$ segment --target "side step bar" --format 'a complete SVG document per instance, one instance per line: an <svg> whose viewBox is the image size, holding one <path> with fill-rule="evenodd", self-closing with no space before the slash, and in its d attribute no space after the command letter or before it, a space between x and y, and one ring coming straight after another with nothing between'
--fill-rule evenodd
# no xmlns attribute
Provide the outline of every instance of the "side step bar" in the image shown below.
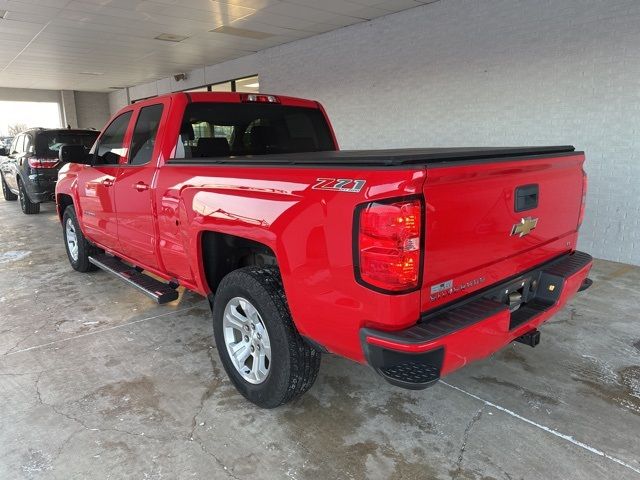
<svg viewBox="0 0 640 480"><path fill-rule="evenodd" d="M143 273L138 269L124 263L115 257L104 254L89 257L89 261L99 268L121 279L130 285L135 287L154 300L159 304L164 304L176 300L179 295L175 286L163 282Z"/></svg>

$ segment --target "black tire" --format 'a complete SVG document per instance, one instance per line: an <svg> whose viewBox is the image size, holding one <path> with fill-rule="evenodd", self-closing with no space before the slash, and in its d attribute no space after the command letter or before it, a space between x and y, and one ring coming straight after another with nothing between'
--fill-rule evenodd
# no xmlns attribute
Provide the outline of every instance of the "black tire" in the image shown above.
<svg viewBox="0 0 640 480"><path fill-rule="evenodd" d="M79 272L88 272L97 270L96 266L89 262L88 257L95 254L100 253L99 249L86 240L81 231L73 205L68 207L64 211L62 224L63 228L63 235L65 248L70 263L73 269ZM67 223L72 222L76 237L78 250L76 259L71 252L67 236Z"/></svg>
<svg viewBox="0 0 640 480"><path fill-rule="evenodd" d="M20 201L20 205L23 213L28 215L31 214L38 214L40 211L40 203L35 203L30 200L25 188L21 180L18 180L18 190L19 192L18 197Z"/></svg>
<svg viewBox="0 0 640 480"><path fill-rule="evenodd" d="M223 278L215 296L213 306L213 317L214 335L218 352L227 375L241 394L254 404L264 408L274 408L290 401L306 392L313 384L317 377L321 360L321 353L305 341L295 329L287 303L279 271L273 267L260 267L252 266L235 270ZM232 362L225 343L223 328L223 315L228 302L235 297L242 297L248 300L258 311L266 328L271 346L271 357L269 371L265 380L258 384L253 384L244 379Z"/></svg>
<svg viewBox="0 0 640 480"><path fill-rule="evenodd" d="M2 190L4 199L7 201L15 201L19 198L16 194L12 193L7 184L5 180L3 175L0 175L1 181Z"/></svg>

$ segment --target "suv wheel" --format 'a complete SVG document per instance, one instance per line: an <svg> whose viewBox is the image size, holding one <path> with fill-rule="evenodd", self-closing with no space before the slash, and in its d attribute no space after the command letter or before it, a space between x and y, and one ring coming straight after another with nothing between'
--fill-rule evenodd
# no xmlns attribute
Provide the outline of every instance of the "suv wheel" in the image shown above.
<svg viewBox="0 0 640 480"><path fill-rule="evenodd" d="M18 197L16 194L12 193L5 181L4 176L0 174L0 181L1 183L3 196L6 201L14 201L18 199Z"/></svg>
<svg viewBox="0 0 640 480"><path fill-rule="evenodd" d="M20 205L22 210L24 214L38 214L40 211L40 204L31 202L21 180L18 180L18 196L20 201Z"/></svg>
<svg viewBox="0 0 640 480"><path fill-rule="evenodd" d="M99 253L99 249L89 243L83 235L78 223L77 217L73 206L68 206L65 210L63 216L63 234L66 251L70 263L73 269L80 272L87 272L97 270L96 266L89 262L89 256Z"/></svg>
<svg viewBox="0 0 640 480"><path fill-rule="evenodd" d="M263 408L273 408L288 402L307 391L314 383L320 366L321 354L304 340L296 330L289 311L278 269L271 267L253 267L240 268L228 274L221 282L214 298L213 311L214 335L218 352L226 372L238 391L250 401Z"/></svg>

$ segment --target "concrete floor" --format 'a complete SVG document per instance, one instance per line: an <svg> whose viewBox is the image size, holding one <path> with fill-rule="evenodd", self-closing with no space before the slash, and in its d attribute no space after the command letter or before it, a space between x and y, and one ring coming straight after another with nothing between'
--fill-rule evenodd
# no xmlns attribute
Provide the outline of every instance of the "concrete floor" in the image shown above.
<svg viewBox="0 0 640 480"><path fill-rule="evenodd" d="M50 203L39 216L23 216L15 203L0 202L0 479L124 479L218 479L362 479L640 479L640 324L638 320L640 268L598 260L592 276L596 283L542 328L542 344L534 349L518 344L454 374L427 391L404 391L388 385L366 367L325 355L318 380L308 394L290 405L271 411L258 410L238 395L225 376L212 343L212 328L206 301L187 292L176 303L161 307L103 272L81 275L70 270L62 244L60 226Z"/></svg>

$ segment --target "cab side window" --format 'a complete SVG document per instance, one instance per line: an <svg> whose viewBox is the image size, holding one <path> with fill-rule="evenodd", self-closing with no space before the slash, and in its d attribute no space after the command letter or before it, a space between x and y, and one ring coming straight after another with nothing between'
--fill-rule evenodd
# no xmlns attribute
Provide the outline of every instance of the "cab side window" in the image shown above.
<svg viewBox="0 0 640 480"><path fill-rule="evenodd" d="M122 114L115 119L106 129L100 139L95 150L95 164L100 164L115 165L119 163L120 157L126 156L126 149L124 145L124 139L132 114L131 110Z"/></svg>
<svg viewBox="0 0 640 480"><path fill-rule="evenodd" d="M129 163L132 165L142 165L151 161L159 125L162 116L163 108L162 104L153 105L141 108L134 130L131 145L131 151Z"/></svg>

